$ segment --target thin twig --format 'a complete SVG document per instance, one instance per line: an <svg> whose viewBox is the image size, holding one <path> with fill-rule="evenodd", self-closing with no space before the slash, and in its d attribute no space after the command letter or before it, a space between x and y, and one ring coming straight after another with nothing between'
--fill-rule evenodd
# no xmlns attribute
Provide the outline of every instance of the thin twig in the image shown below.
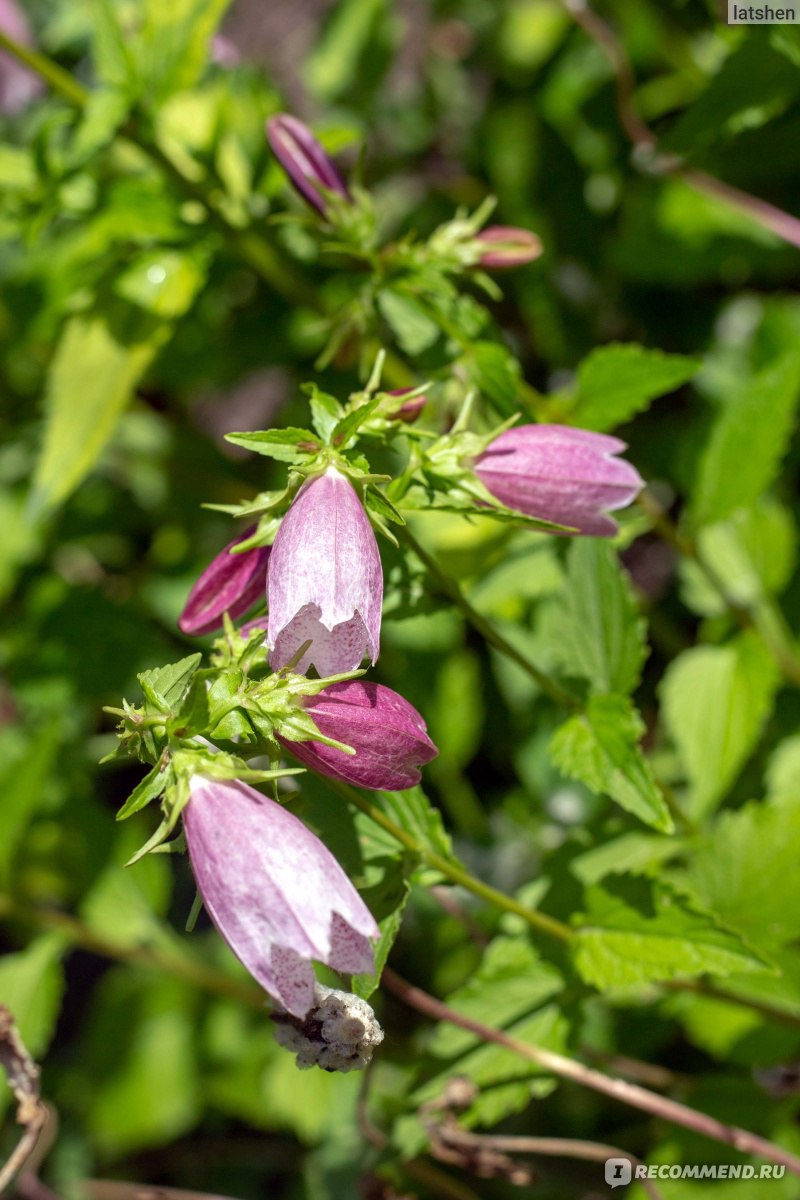
<svg viewBox="0 0 800 1200"><path fill-rule="evenodd" d="M584 0L561 0L566 11L603 52L611 65L616 89L616 106L620 124L635 150L640 164L653 174L675 176L697 191L723 201L787 243L800 247L800 220L762 199L719 180L704 171L684 166L676 155L659 153L656 135L639 114L635 102L636 81L631 60L616 33Z"/></svg>
<svg viewBox="0 0 800 1200"><path fill-rule="evenodd" d="M24 1168L34 1150L48 1119L48 1110L40 1099L39 1084L39 1069L20 1038L13 1015L7 1007L0 1003L0 1065L17 1102L16 1121L23 1131L19 1141L5 1163L0 1168L0 1195Z"/></svg>
<svg viewBox="0 0 800 1200"><path fill-rule="evenodd" d="M565 923L538 911L530 908L474 876L459 863L435 852L396 823L375 804L350 785L324 776L325 784L363 812L398 841L427 864L455 883L483 899L497 908L520 917L535 930L546 933L562 941L569 941L574 933Z"/></svg>
<svg viewBox="0 0 800 1200"><path fill-rule="evenodd" d="M479 1135L461 1128L450 1121L437 1128L438 1137L447 1145L474 1151L493 1151L505 1154L529 1154L578 1159L603 1163L609 1158L625 1158L635 1167L642 1162L636 1156L615 1146L587 1140L550 1137L504 1135ZM644 1178L639 1181L652 1200L662 1200L662 1195L652 1180Z"/></svg>
<svg viewBox="0 0 800 1200"><path fill-rule="evenodd" d="M598 1092L618 1101L732 1147L743 1153L752 1154L781 1165L794 1174L800 1176L800 1158L754 1133L720 1121L688 1106L624 1080L606 1075L572 1059L540 1047L522 1042L499 1030L493 1029L457 1012L439 1000L404 980L389 968L384 968L382 983L401 1000L430 1018L449 1022L474 1034L482 1040L499 1045L558 1076Z"/></svg>

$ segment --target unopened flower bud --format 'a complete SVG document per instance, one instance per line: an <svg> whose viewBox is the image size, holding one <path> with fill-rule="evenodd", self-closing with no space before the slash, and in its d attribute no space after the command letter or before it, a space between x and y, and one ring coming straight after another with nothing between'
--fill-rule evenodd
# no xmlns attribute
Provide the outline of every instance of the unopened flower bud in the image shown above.
<svg viewBox="0 0 800 1200"><path fill-rule="evenodd" d="M479 243L481 251L477 264L488 270L510 268L527 264L540 256L543 250L541 240L533 232L521 228L501 226L489 226L475 235L475 241Z"/></svg>
<svg viewBox="0 0 800 1200"><path fill-rule="evenodd" d="M251 537L255 530L255 525L231 543L215 557L193 586L178 622L179 627L183 633L192 636L204 634L222 627L225 611L234 619L244 614L263 596L271 547L255 547L237 554L232 552L237 545Z"/></svg>
<svg viewBox="0 0 800 1200"><path fill-rule="evenodd" d="M387 394L401 399L405 396L411 396L408 400L403 401L391 414L394 419L410 424L414 423L427 405L427 396L418 392L416 388L391 389Z"/></svg>
<svg viewBox="0 0 800 1200"><path fill-rule="evenodd" d="M266 128L267 136L271 149L284 169L291 183L304 200L321 214L325 214L327 207L326 192L332 192L349 201L351 197L344 179L337 167L308 128L299 120L289 114L278 114L267 121Z"/></svg>
<svg viewBox="0 0 800 1200"><path fill-rule="evenodd" d="M437 756L438 749L428 736L424 720L412 705L392 689L376 683L352 680L329 685L315 696L306 698L304 705L322 734L343 743L356 751L354 755L313 740L297 742L280 739L302 763L323 774L370 790L402 790L416 785L420 780L420 767Z"/></svg>
<svg viewBox="0 0 800 1200"><path fill-rule="evenodd" d="M502 432L473 463L473 469L489 492L506 506L536 518L571 527L575 533L599 536L614 536L618 529L617 523L605 514L630 504L644 485L636 469L628 462L616 457L627 445L617 438L568 426L540 424L514 427Z"/></svg>

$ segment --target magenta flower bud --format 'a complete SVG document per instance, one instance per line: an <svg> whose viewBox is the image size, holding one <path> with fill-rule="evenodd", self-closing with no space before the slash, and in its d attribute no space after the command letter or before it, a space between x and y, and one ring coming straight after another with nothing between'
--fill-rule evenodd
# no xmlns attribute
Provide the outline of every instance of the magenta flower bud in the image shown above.
<svg viewBox="0 0 800 1200"><path fill-rule="evenodd" d="M626 444L615 437L566 426L541 424L510 428L500 434L476 460L473 469L489 492L508 507L537 518L572 527L579 535L614 536L618 528L616 522L604 513L630 505L644 485L636 469L629 462L613 457L626 448Z"/></svg>
<svg viewBox="0 0 800 1200"><path fill-rule="evenodd" d="M295 188L307 203L321 213L325 213L327 206L325 191L334 192L349 201L351 197L345 181L337 167L308 128L299 120L288 114L279 114L270 118L266 124L267 137L271 148Z"/></svg>
<svg viewBox="0 0 800 1200"><path fill-rule="evenodd" d="M533 232L521 228L501 226L491 226L478 233L474 240L487 246L478 259L478 265L488 269L505 269L527 264L540 256L543 249L541 241Z"/></svg>
<svg viewBox="0 0 800 1200"><path fill-rule="evenodd" d="M29 102L44 91L44 84L32 71L6 52L0 50L0 112L14 114L25 108ZM23 46L30 48L35 44L28 21L24 13L14 0L0 0L0 31Z"/></svg>
<svg viewBox="0 0 800 1200"><path fill-rule="evenodd" d="M379 928L347 876L323 843L290 812L244 783L194 776L190 784L190 798L183 812L183 824L194 876L206 910L228 946L262 987L293 1015L302 1019L315 1001L315 977L310 960L317 960L342 973L369 973L375 968L371 940L379 937Z"/></svg>
<svg viewBox="0 0 800 1200"><path fill-rule="evenodd" d="M321 677L356 670L366 655L373 664L378 657L383 585L381 563L374 533L357 494L347 479L332 466L323 474L309 479L301 488L280 525L274 543L268 571L268 638L271 664L276 671L293 662L300 647L310 638L312 644L293 668L303 674L313 662Z"/></svg>
<svg viewBox="0 0 800 1200"><path fill-rule="evenodd" d="M232 542L215 557L193 586L178 622L179 627L183 633L192 636L204 634L222 627L225 612L235 619L248 611L263 594L271 547L258 547L235 554L231 553L233 548L250 537L255 531L254 525Z"/></svg>
<svg viewBox="0 0 800 1200"><path fill-rule="evenodd" d="M423 394L416 394L401 404L391 415L395 419L408 424L414 423L427 405L427 396ZM386 394L400 398L416 391L415 388L392 389Z"/></svg>
<svg viewBox="0 0 800 1200"><path fill-rule="evenodd" d="M367 789L401 790L415 786L420 780L420 767L437 756L438 750L428 735L423 718L411 704L390 688L375 683L352 680L330 685L318 694L305 700L305 706L322 734L356 749L354 757L333 747L312 740L300 742L279 739L302 763L323 774Z"/></svg>

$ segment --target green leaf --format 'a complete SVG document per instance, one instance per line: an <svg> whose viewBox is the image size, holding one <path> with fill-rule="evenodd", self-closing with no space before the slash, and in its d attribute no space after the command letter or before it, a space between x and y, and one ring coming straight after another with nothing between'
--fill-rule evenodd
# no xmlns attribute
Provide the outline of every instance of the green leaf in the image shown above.
<svg viewBox="0 0 800 1200"><path fill-rule="evenodd" d="M609 875L642 874L651 875L659 869L664 862L675 857L684 850L684 843L676 837L664 837L632 831L577 856L570 864L570 871L586 886L597 883Z"/></svg>
<svg viewBox="0 0 800 1200"><path fill-rule="evenodd" d="M447 1004L461 1015L494 1028L503 1028L561 992L564 985L562 977L553 966L543 961L535 947L524 937L501 937L494 938L486 948L479 966L468 982L446 997ZM437 1057L453 1057L481 1044L478 1036L450 1023L442 1022L436 1026L429 1048Z"/></svg>
<svg viewBox="0 0 800 1200"><path fill-rule="evenodd" d="M713 909L725 922L746 935L757 945L772 948L794 940L797 933L797 914L800 909L800 874L796 868L800 858L800 808L795 804L758 804L754 802L734 812L722 812L692 859L684 877L692 893L703 906Z"/></svg>
<svg viewBox="0 0 800 1200"><path fill-rule="evenodd" d="M167 5L160 0L144 0L145 20L141 36L136 47L139 68L148 101L161 99L171 93L190 88L198 81L208 62L210 41L231 0L171 0Z"/></svg>
<svg viewBox="0 0 800 1200"><path fill-rule="evenodd" d="M575 391L568 409L569 423L599 432L614 429L648 407L653 400L675 390L694 376L701 366L698 360L644 348L635 344L610 344L592 351L579 367Z"/></svg>
<svg viewBox="0 0 800 1200"><path fill-rule="evenodd" d="M698 149L710 142L719 143L721 137L735 133L738 127L752 129L781 113L800 91L800 78L795 65L771 46L767 30L748 30L740 44L727 58L707 88L679 119L664 141L664 148L679 153L697 153Z"/></svg>
<svg viewBox="0 0 800 1200"><path fill-rule="evenodd" d="M557 730L550 743L550 755L555 766L566 775L579 780L598 794L605 794L648 825L665 832L671 832L673 827L671 817L648 764L638 744L645 730L640 717L628 699L619 695L591 696L584 712L572 717Z"/></svg>
<svg viewBox="0 0 800 1200"><path fill-rule="evenodd" d="M373 874L378 866L384 867L382 876L375 884L361 890L362 898L379 925L380 938L375 948L374 973L352 976L352 991L367 1000L379 986L382 972L400 929L404 912L411 892L409 879L413 871L414 862L409 855L373 860L370 865Z"/></svg>
<svg viewBox="0 0 800 1200"><path fill-rule="evenodd" d="M725 646L701 646L682 653L669 665L661 686L662 711L667 729L675 742L690 785L690 811L696 818L707 814L724 797L753 750L772 707L779 680L779 671L769 652L755 633L746 631Z"/></svg>
<svg viewBox="0 0 800 1200"><path fill-rule="evenodd" d="M137 677L148 700L165 713L175 709L185 694L202 659L202 654L198 652L173 663L160 668L152 669L141 672Z"/></svg>
<svg viewBox="0 0 800 1200"><path fill-rule="evenodd" d="M756 608L767 596L780 594L791 579L797 556L797 531L791 512L769 496L763 496L753 506L738 510L726 521L704 526L700 529L697 539L699 557L723 583L727 598L746 608ZM685 602L697 612L707 616L719 616L726 612L727 604L698 563L688 558L680 562Z"/></svg>
<svg viewBox="0 0 800 1200"><path fill-rule="evenodd" d="M699 526L722 520L738 509L751 505L776 478L791 436L800 389L800 348L793 345L759 374L747 380L729 397L718 416L700 461L692 509L693 519Z"/></svg>
<svg viewBox="0 0 800 1200"><path fill-rule="evenodd" d="M342 419L344 411L339 401L333 396L323 392L312 382L301 389L308 393L313 425L322 440L329 443L333 432L338 422Z"/></svg>
<svg viewBox="0 0 800 1200"><path fill-rule="evenodd" d="M158 763L140 782L131 793L117 814L117 820L121 821L138 812L163 793L171 777L171 773L163 769Z"/></svg>
<svg viewBox="0 0 800 1200"><path fill-rule="evenodd" d="M398 792L386 792L376 793L380 807L388 816L406 832L410 834L428 849L452 861L456 861L453 854L450 838L444 827L441 814L431 803L420 786Z"/></svg>
<svg viewBox="0 0 800 1200"><path fill-rule="evenodd" d="M92 37L94 65L100 81L133 95L137 92L137 71L121 26L113 0L91 0L91 19L89 27Z"/></svg>
<svg viewBox="0 0 800 1200"><path fill-rule="evenodd" d="M383 397L380 393L353 409L336 424L331 439L334 444L340 446L346 444L366 420L372 415L382 402Z"/></svg>
<svg viewBox="0 0 800 1200"><path fill-rule="evenodd" d="M711 915L695 910L673 890L664 886L650 887L640 879L619 886L619 894L595 886L587 892L587 911L571 942L576 967L586 982L600 989L611 989L702 974L724 975L763 970L766 961L734 933L723 928Z"/></svg>
<svg viewBox="0 0 800 1200"><path fill-rule="evenodd" d="M326 100L333 100L341 96L356 77L361 58L371 45L377 21L386 9L386 0L341 0L332 9L329 21L321 38L305 63L305 78L311 93Z"/></svg>
<svg viewBox="0 0 800 1200"><path fill-rule="evenodd" d="M205 279L205 272L196 256L178 251L154 250L141 255L116 279L114 287L115 292L128 301L161 318L176 318L183 315L192 304Z"/></svg>
<svg viewBox="0 0 800 1200"><path fill-rule="evenodd" d="M295 427L263 431L229 433L224 436L227 441L256 453L289 463L299 463L305 461L322 446L316 434L309 430Z"/></svg>
<svg viewBox="0 0 800 1200"><path fill-rule="evenodd" d="M183 982L162 973L145 973L129 967L116 967L103 977L95 993L77 1075L80 1082L77 1092L87 1109L82 1115L95 1142L106 1153L118 1155L144 1147L167 1144L191 1128L199 1116L201 1095L197 1070L197 1041L195 1027L196 991Z"/></svg>
<svg viewBox="0 0 800 1200"><path fill-rule="evenodd" d="M401 349L412 358L420 355L436 341L439 335L439 328L417 301L409 296L392 289L384 288L377 293L377 304L382 314L392 330Z"/></svg>
<svg viewBox="0 0 800 1200"><path fill-rule="evenodd" d="M64 950L63 940L59 936L50 934L36 939L23 951L5 954L0 961L0 1003L6 1006L13 1014L23 1042L34 1057L42 1055L46 1050L55 1027L64 985L60 960Z"/></svg>
<svg viewBox="0 0 800 1200"><path fill-rule="evenodd" d="M479 341L472 344L464 360L471 383L483 395L489 399L498 413L504 417L510 417L520 410L520 389L521 371L518 359L504 346L490 341Z"/></svg>
<svg viewBox="0 0 800 1200"><path fill-rule="evenodd" d="M46 419L43 445L35 468L32 503L35 509L51 508L61 503L91 470L142 376L170 334L170 326L131 311L118 309L108 315L90 314L71 318L66 324L49 372L45 405Z"/></svg>
<svg viewBox="0 0 800 1200"><path fill-rule="evenodd" d="M0 792L2 799L0 806L0 888L7 888L13 872L17 849L28 824L46 796L48 784L62 740L62 722L54 717L46 726L35 730L30 738L20 742L16 729L0 727Z"/></svg>
<svg viewBox="0 0 800 1200"><path fill-rule="evenodd" d="M646 653L644 622L639 618L628 579L612 547L600 539L580 538L571 543L568 553L568 577L564 588L563 637L558 648L567 666L587 678L594 692L629 694L637 686Z"/></svg>

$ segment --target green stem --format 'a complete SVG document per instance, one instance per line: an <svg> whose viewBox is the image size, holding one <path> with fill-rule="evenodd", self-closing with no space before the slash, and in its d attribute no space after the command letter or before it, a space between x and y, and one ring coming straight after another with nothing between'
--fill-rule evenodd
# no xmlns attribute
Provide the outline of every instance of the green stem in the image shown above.
<svg viewBox="0 0 800 1200"><path fill-rule="evenodd" d="M122 945L96 933L76 917L53 907L24 907L5 895L0 894L0 917L32 922L41 927L62 935L71 945L102 957L159 970L211 994L245 1003L249 1006L263 1011L266 1003L265 992L245 980L238 980L213 969L182 951L165 949L150 945Z"/></svg>
<svg viewBox="0 0 800 1200"><path fill-rule="evenodd" d="M325 783L351 804L356 807L429 866L438 871L452 882L464 888L500 910L515 914L538 932L543 932L567 943L573 936L572 931L566 924L530 908L474 876L462 866L432 850L397 824L383 811L350 785L325 777Z"/></svg>
<svg viewBox="0 0 800 1200"><path fill-rule="evenodd" d="M0 48L6 51L40 77L54 91L75 106L82 108L88 103L89 93L66 71L50 59L37 51L19 43L0 30Z"/></svg>
<svg viewBox="0 0 800 1200"><path fill-rule="evenodd" d="M578 711L580 707L579 701L548 675L541 670L475 609L465 596L457 582L448 576L436 559L422 546L406 524L398 529L398 533L425 567L432 581L441 593L451 599L472 627L483 637L486 642L520 667L536 682L540 689L560 706L572 711Z"/></svg>

